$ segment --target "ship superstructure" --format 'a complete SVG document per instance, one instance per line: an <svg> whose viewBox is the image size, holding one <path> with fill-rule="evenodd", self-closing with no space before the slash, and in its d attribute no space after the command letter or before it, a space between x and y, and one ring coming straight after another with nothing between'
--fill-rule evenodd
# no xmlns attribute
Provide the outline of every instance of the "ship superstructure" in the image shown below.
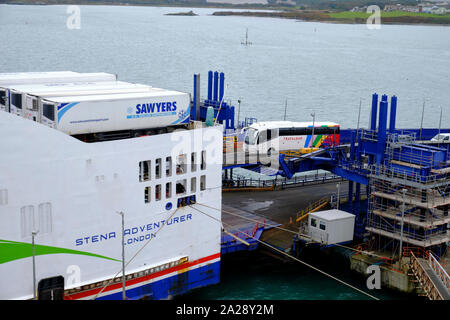
<svg viewBox="0 0 450 320"><path fill-rule="evenodd" d="M222 125L206 127L204 123L193 122L174 132L120 140L86 143L55 129L5 112L0 112L0 133L9 139L1 139L0 176L0 272L4 275L0 281L0 299L33 299L33 268L38 299L50 293L68 299L122 299L122 229L120 212L124 215L124 239L126 286L126 298L141 298L164 299L194 288L218 282L220 269L222 132ZM31 246L34 237L34 254Z"/></svg>

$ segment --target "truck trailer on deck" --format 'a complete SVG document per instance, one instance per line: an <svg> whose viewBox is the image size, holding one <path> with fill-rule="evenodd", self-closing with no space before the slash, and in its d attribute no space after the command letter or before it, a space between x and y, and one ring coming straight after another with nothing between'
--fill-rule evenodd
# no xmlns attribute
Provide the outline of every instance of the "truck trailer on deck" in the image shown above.
<svg viewBox="0 0 450 320"><path fill-rule="evenodd" d="M20 95L22 99L21 108L22 112L22 116L28 119L40 122L40 117L39 100L45 97L53 97L92 95L121 93L144 92L149 92L150 86L142 84L131 83L122 81L99 81L95 82L85 82L46 84L32 84L12 86L9 89L11 95Z"/></svg>
<svg viewBox="0 0 450 320"><path fill-rule="evenodd" d="M149 92L79 96L65 97L48 97L41 99L40 111L42 109L41 123L50 127L79 138L84 141L91 141L104 140L106 135L115 135L115 140L119 134L128 137L153 134L157 130L162 130L166 132L172 128L190 122L190 95L186 93L155 88L151 88Z"/></svg>
<svg viewBox="0 0 450 320"><path fill-rule="evenodd" d="M16 73L0 73L0 110L6 111L15 114L21 115L22 109L22 101L20 96L15 94L11 95L9 91L10 86L17 85L44 83L50 84L89 81L117 81L117 75L102 72L98 73L80 73L68 71L60 71L58 72L34 72L26 73L28 72Z"/></svg>

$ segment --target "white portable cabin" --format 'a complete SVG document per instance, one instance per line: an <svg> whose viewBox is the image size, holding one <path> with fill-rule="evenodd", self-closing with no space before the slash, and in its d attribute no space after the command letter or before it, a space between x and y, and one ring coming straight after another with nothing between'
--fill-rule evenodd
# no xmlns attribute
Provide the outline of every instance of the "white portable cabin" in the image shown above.
<svg viewBox="0 0 450 320"><path fill-rule="evenodd" d="M41 98L41 123L71 135L85 134L126 130L134 130L156 128L163 128L189 122L190 106L190 95L186 93L155 88L150 88L148 92L78 96L56 97Z"/></svg>
<svg viewBox="0 0 450 320"><path fill-rule="evenodd" d="M67 71L63 72L44 72L20 73L14 74L10 73L4 74L0 74L0 109L17 115L22 115L22 101L20 95L11 95L9 89L12 85L42 83L62 83L88 81L117 81L117 75L102 72L98 73L79 73Z"/></svg>
<svg viewBox="0 0 450 320"><path fill-rule="evenodd" d="M32 84L12 86L9 89L11 95L22 95L22 116L28 119L40 122L39 100L45 97L66 96L96 95L101 94L129 93L136 92L148 92L151 86L121 81L101 81L97 82L86 82L46 84Z"/></svg>
<svg viewBox="0 0 450 320"><path fill-rule="evenodd" d="M329 245L347 242L353 240L355 219L355 215L351 214L347 212L335 209L327 210L311 213L309 214L308 221L308 234L314 241Z"/></svg>

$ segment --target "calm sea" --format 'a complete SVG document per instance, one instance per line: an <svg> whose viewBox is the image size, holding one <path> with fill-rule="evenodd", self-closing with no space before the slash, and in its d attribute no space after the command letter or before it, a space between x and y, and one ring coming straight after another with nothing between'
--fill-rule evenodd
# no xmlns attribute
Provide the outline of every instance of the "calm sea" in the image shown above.
<svg viewBox="0 0 450 320"><path fill-rule="evenodd" d="M439 127L439 108L443 108L442 127L450 126L450 28L446 26L426 26L382 25L380 30L370 30L364 25L355 25L303 22L273 18L227 17L211 16L218 9L93 6L80 6L80 29L69 29L66 21L73 15L67 12L67 6L20 6L0 5L0 72L66 70L85 72L105 71L118 74L120 80L145 83L152 86L192 92L194 73L201 73L201 93L204 98L207 94L207 70L224 71L227 86L225 97L238 107L237 99L241 99L240 121L246 116L266 120L282 119L287 98L287 120L312 121L310 114L315 111L317 121L333 120L345 127L356 127L360 98L362 102L361 126L366 126L372 93L398 95L398 127L420 127L422 107L425 100L424 127ZM170 12L184 12L192 10L199 16L164 16ZM251 46L242 46L247 28Z"/></svg>
<svg viewBox="0 0 450 320"><path fill-rule="evenodd" d="M69 29L66 22L73 14L67 12L67 6L22 6L0 5L0 72L68 70L83 72L108 72L118 74L120 80L144 83L157 87L192 92L194 73L201 73L201 96L207 97L207 70L224 71L226 83L225 98L237 107L237 100L241 99L240 118L255 117L261 120L282 120L287 99L287 120L311 121L310 113L315 112L317 121L335 121L346 127L356 127L360 99L362 103L361 126L367 126L371 93L398 95L397 127L420 127L423 102L425 106L424 127L439 127L439 110L443 110L442 127L450 127L450 28L443 26L422 26L382 25L381 30L370 30L364 25L353 25L303 22L271 18L229 17L211 16L216 9L192 9L198 16L165 16L170 12L183 12L191 10L187 8L88 6L80 6L80 29ZM253 253L250 257L239 255L224 259L222 267L222 283L196 291L182 298L193 299L365 299L360 294L326 277L297 264L286 263ZM320 267L362 288L366 287L363 279L355 278L346 271L330 268L329 263L323 262ZM406 296L381 291L373 294L386 299L401 299ZM251 46L241 46L247 29Z"/></svg>

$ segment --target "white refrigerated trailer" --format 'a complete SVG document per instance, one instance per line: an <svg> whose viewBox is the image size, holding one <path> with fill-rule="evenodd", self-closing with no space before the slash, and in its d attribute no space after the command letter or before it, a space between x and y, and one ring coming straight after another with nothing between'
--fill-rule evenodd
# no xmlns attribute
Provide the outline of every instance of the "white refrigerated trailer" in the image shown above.
<svg viewBox="0 0 450 320"><path fill-rule="evenodd" d="M190 95L186 93L155 88L152 88L147 92L96 95L56 97L50 97L42 98L40 102L41 118L41 123L50 127L61 131L85 141L92 141L105 140L109 137L127 137L151 134L157 130L168 130L168 128L188 123L190 119Z"/></svg>
<svg viewBox="0 0 450 320"><path fill-rule="evenodd" d="M9 87L13 85L41 83L49 83L47 84L56 83L81 82L90 81L116 81L118 77L114 74L106 73L102 72L98 73L80 73L68 71L59 71L55 72L48 72L0 73L0 110L6 111L14 114L21 115L22 113L22 101L20 95L11 95L9 92Z"/></svg>
<svg viewBox="0 0 450 320"><path fill-rule="evenodd" d="M39 100L45 97L54 97L90 95L123 93L142 92L148 92L152 87L147 85L132 83L121 81L99 81L97 82L84 82L48 84L32 84L12 86L9 89L10 95L17 96L21 96L22 102L22 116L28 119L40 122L40 117Z"/></svg>

